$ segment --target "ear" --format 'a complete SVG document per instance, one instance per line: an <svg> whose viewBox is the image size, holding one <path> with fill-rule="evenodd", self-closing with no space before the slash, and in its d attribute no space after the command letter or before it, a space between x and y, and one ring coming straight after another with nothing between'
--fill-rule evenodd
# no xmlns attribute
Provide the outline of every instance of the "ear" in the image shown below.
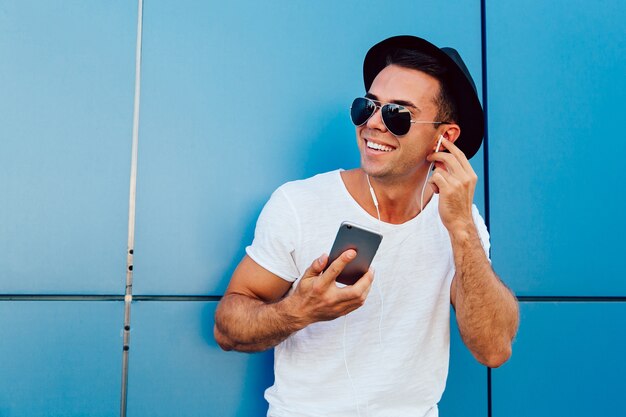
<svg viewBox="0 0 626 417"><path fill-rule="evenodd" d="M442 126L441 130L438 131L438 135L435 140L433 147L433 151L436 149L436 145L439 139L439 135L442 135L446 139L454 143L459 137L461 132L460 127L456 124L447 124Z"/></svg>
<svg viewBox="0 0 626 417"><path fill-rule="evenodd" d="M460 127L456 124L448 124L443 127L445 128L441 134L448 140L454 143L459 137L461 132Z"/></svg>

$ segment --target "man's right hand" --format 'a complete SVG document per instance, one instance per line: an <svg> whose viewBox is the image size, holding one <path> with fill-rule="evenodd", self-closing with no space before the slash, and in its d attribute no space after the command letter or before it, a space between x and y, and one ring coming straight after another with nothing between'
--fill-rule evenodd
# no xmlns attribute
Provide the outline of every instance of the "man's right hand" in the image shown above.
<svg viewBox="0 0 626 417"><path fill-rule="evenodd" d="M371 288L373 280L373 270L369 270L353 286L338 287L336 283L337 276L341 273L348 263L355 259L356 251L349 249L343 253L325 270L329 258L325 254L313 261L311 265L305 272L291 296L284 300L289 303L292 310L292 314L300 320L305 326L314 322L331 320L350 313L363 305Z"/></svg>
<svg viewBox="0 0 626 417"><path fill-rule="evenodd" d="M301 278L296 288L291 294L286 296L292 284L268 271L246 255L236 269L229 285L216 310L214 332L217 343L225 350L236 350L246 352L255 352L265 350L275 346L297 331L314 322L331 320L347 314L363 305L371 287L373 279L373 271L369 271L352 286L338 287L335 280L348 263L356 257L355 250L347 250L324 271L328 262L328 255L323 255L314 261Z"/></svg>

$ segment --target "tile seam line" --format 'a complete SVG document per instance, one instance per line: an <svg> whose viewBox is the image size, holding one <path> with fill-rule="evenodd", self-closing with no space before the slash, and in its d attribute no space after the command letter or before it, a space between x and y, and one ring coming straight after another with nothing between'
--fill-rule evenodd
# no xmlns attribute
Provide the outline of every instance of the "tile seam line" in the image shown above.
<svg viewBox="0 0 626 417"><path fill-rule="evenodd" d="M143 28L143 0L137 0L137 25L135 59L135 76L133 118L129 196L128 230L126 280L125 284L123 338L122 355L122 368L120 400L120 417L126 417L127 409L128 377L131 319L132 290L133 278L136 201L137 168L138 152L139 127L140 105L141 79L142 38Z"/></svg>
<svg viewBox="0 0 626 417"><path fill-rule="evenodd" d="M480 23L481 55L481 68L482 92L484 119L483 161L485 221L486 228L490 233L490 222L491 218L489 184L489 159L488 110L487 62L487 50L486 27L486 0L480 0ZM486 377L487 379L487 417L493 417L492 402L492 375L491 368L487 367Z"/></svg>
<svg viewBox="0 0 626 417"><path fill-rule="evenodd" d="M118 294L0 294L0 301L105 301L125 301L125 296ZM600 302L626 302L626 296L608 296L517 296L518 302L547 302L570 303L574 302L578 303L583 302L593 303ZM223 295L162 294L154 295L134 295L132 300L133 302L160 301L198 301L209 302L220 301Z"/></svg>
<svg viewBox="0 0 626 417"><path fill-rule="evenodd" d="M517 296L518 301L523 302L560 302L564 303L577 302L626 302L626 296Z"/></svg>

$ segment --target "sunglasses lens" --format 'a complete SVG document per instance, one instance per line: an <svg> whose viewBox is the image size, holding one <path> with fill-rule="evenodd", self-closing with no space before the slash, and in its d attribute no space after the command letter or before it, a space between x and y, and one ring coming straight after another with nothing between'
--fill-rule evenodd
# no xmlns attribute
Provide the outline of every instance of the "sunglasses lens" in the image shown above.
<svg viewBox="0 0 626 417"><path fill-rule="evenodd" d="M403 106L394 104L388 104L383 106L381 110L384 123L391 133L397 136L405 135L409 131L411 122L411 114L408 109Z"/></svg>
<svg viewBox="0 0 626 417"><path fill-rule="evenodd" d="M371 101L364 98L356 98L353 102L351 108L351 118L354 125L357 126L363 125L371 116L374 112L376 108L375 104Z"/></svg>

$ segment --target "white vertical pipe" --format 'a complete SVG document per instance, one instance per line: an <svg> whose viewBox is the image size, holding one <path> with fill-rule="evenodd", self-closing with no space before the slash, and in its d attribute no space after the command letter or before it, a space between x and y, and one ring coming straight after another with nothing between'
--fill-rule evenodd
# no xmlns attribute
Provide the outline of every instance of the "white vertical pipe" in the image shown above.
<svg viewBox="0 0 626 417"><path fill-rule="evenodd" d="M122 377L120 411L120 416L125 417L127 408L127 389L129 356L130 342L130 317L132 298L133 266L134 250L135 220L136 185L137 173L138 144L140 103L141 69L142 33L143 7L143 0L138 0L137 32L135 66L135 82L132 137L131 164L129 202L128 233L127 256L126 282L125 291L122 366Z"/></svg>

